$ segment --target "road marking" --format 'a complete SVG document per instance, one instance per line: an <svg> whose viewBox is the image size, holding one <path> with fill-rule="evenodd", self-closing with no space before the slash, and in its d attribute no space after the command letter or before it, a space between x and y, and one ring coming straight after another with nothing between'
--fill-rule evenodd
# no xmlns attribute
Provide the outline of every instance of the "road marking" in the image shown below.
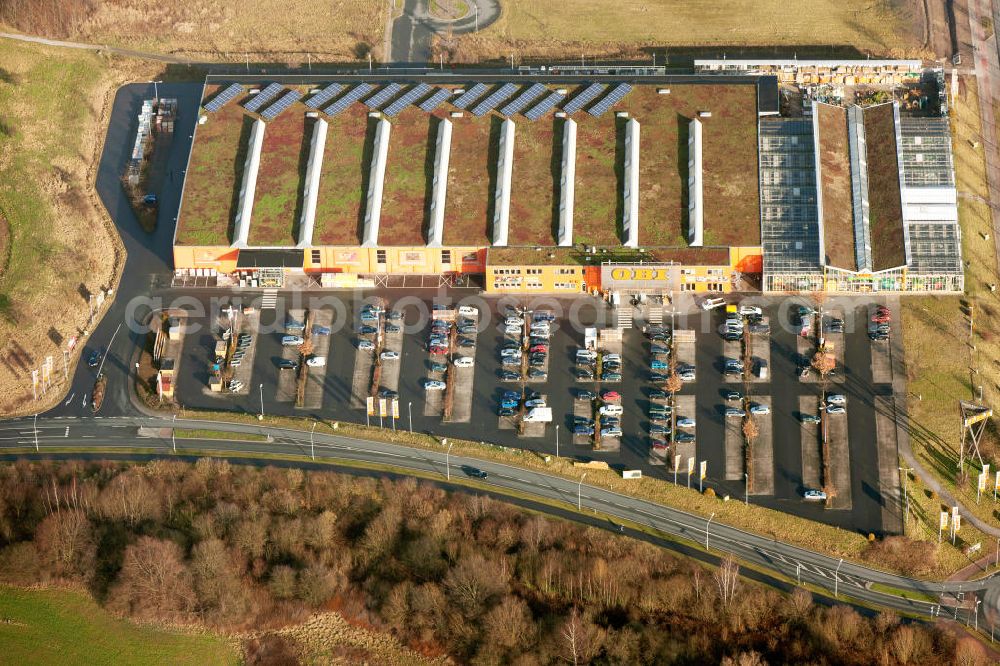
<svg viewBox="0 0 1000 666"><path fill-rule="evenodd" d="M64 437L67 438L68 438L70 433L70 429L68 425L65 429L65 433Z"/></svg>
<svg viewBox="0 0 1000 666"><path fill-rule="evenodd" d="M68 406L71 402L75 396L75 392L73 392L67 399L65 403L66 406Z"/></svg>

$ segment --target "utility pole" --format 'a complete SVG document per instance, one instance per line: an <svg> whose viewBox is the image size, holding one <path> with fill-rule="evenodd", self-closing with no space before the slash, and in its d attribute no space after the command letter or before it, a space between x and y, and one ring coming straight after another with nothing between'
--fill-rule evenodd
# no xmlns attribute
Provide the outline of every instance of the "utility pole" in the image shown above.
<svg viewBox="0 0 1000 666"><path fill-rule="evenodd" d="M748 505L748 473L744 472L745 482L745 505Z"/></svg>
<svg viewBox="0 0 1000 666"><path fill-rule="evenodd" d="M37 425L37 412L34 416L34 421L33 430L36 450L36 454L39 451L38 432Z"/></svg>
<svg viewBox="0 0 1000 666"><path fill-rule="evenodd" d="M556 424L555 429L556 456L558 459L559 455L559 424Z"/></svg>
<svg viewBox="0 0 1000 666"><path fill-rule="evenodd" d="M710 525L716 514L712 512L706 523L706 528L705 547L707 551L709 548L709 531Z"/></svg>
<svg viewBox="0 0 1000 666"><path fill-rule="evenodd" d="M314 436L315 429L317 424L314 420L310 434L311 453L311 457L314 462L315 460Z"/></svg>
<svg viewBox="0 0 1000 666"><path fill-rule="evenodd" d="M413 432L412 419L412 402L411 400L408 404L409 429L410 434L414 433Z"/></svg>
<svg viewBox="0 0 1000 666"><path fill-rule="evenodd" d="M801 569L801 563L796 562L796 571L797 583L800 587L801 585L801 577L800 573Z"/></svg>
<svg viewBox="0 0 1000 666"><path fill-rule="evenodd" d="M588 473L584 473L581 477L578 484L578 511L582 511L582 484Z"/></svg>
<svg viewBox="0 0 1000 666"><path fill-rule="evenodd" d="M259 387L260 393L260 397L261 409L259 417L259 421L263 421L264 417L264 413L263 390L263 383L261 383Z"/></svg>
<svg viewBox="0 0 1000 666"><path fill-rule="evenodd" d="M450 482L450 452L454 443L450 443L447 450L446 455L446 477Z"/></svg>
<svg viewBox="0 0 1000 666"><path fill-rule="evenodd" d="M172 443L173 453L176 453L176 414L174 414L172 418L172 429L171 427Z"/></svg>
<svg viewBox="0 0 1000 666"><path fill-rule="evenodd" d="M898 468L903 476L903 493L904 515L904 533L905 531L905 526L908 520L909 509L907 487L908 473L914 469L901 466Z"/></svg>
<svg viewBox="0 0 1000 666"><path fill-rule="evenodd" d="M838 597L839 587L839 570L844 561L843 558L840 558L838 565L835 571L835 597Z"/></svg>

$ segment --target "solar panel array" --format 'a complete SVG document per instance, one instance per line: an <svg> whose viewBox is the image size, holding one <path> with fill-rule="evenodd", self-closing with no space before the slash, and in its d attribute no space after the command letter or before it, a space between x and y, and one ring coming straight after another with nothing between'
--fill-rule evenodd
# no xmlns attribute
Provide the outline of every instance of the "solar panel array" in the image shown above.
<svg viewBox="0 0 1000 666"><path fill-rule="evenodd" d="M470 104L484 94L489 87L483 83L476 83L462 94L453 102L453 106L459 109L464 109Z"/></svg>
<svg viewBox="0 0 1000 666"><path fill-rule="evenodd" d="M511 116L517 113L543 94L546 90L545 84L535 83L529 87L522 93L502 107L499 111L501 115L507 116Z"/></svg>
<svg viewBox="0 0 1000 666"><path fill-rule="evenodd" d="M425 83L420 83L405 93L389 106L384 112L386 116L394 116L423 96L427 94L433 87Z"/></svg>
<svg viewBox="0 0 1000 666"><path fill-rule="evenodd" d="M237 83L233 83L215 96L210 102L205 105L206 111L215 112L222 108L226 104L234 99L242 93L243 89L241 84Z"/></svg>
<svg viewBox="0 0 1000 666"><path fill-rule="evenodd" d="M283 90L283 86L278 83L271 83L244 104L244 108L251 112L256 112L268 102L279 94Z"/></svg>
<svg viewBox="0 0 1000 666"><path fill-rule="evenodd" d="M402 85L394 82L387 85L377 93L368 99L364 101L365 105L372 109L377 109L398 93L402 89Z"/></svg>
<svg viewBox="0 0 1000 666"><path fill-rule="evenodd" d="M339 114L345 110L364 96L374 87L368 83L360 83L349 91L338 100L324 110L327 115L332 116Z"/></svg>
<svg viewBox="0 0 1000 666"><path fill-rule="evenodd" d="M439 89L420 105L420 109L428 113L434 111L446 99L450 96L451 92L446 89Z"/></svg>
<svg viewBox="0 0 1000 666"><path fill-rule="evenodd" d="M553 93L544 98L524 113L524 116L529 120L534 121L540 118L558 104L565 96L557 92Z"/></svg>
<svg viewBox="0 0 1000 666"><path fill-rule="evenodd" d="M580 92L563 107L563 111L570 115L581 109L588 103L597 97L607 88L607 84L601 83L592 83L585 88Z"/></svg>
<svg viewBox="0 0 1000 666"><path fill-rule="evenodd" d="M512 83L506 83L477 104L472 110L473 115L478 116L483 116L493 109L496 105L510 97L517 90L518 86Z"/></svg>
<svg viewBox="0 0 1000 666"><path fill-rule="evenodd" d="M592 116L597 117L601 116L615 104L626 96L632 89L631 85L626 83L621 83L616 86L606 97L591 107L588 111Z"/></svg>
<svg viewBox="0 0 1000 666"><path fill-rule="evenodd" d="M307 107L314 109L318 108L338 94L343 87L341 84L336 83L332 83L313 96L307 101L305 103Z"/></svg>
<svg viewBox="0 0 1000 666"><path fill-rule="evenodd" d="M260 114L266 120L272 120L302 97L302 93L296 90L290 90Z"/></svg>

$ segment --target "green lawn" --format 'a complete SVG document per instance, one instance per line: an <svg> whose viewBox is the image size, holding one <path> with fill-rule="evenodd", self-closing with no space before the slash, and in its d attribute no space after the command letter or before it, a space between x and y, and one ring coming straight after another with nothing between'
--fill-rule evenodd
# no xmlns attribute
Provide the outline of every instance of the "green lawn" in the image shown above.
<svg viewBox="0 0 1000 666"><path fill-rule="evenodd" d="M28 590L0 587L0 641L3 651L2 662L10 664L198 664L235 664L239 662L238 649L221 637L205 634L191 634L141 627L119 619L106 612L84 593L65 590Z"/></svg>
<svg viewBox="0 0 1000 666"><path fill-rule="evenodd" d="M267 441L267 437L259 434L212 430L208 429L176 429L175 434L177 438L190 439L213 439L243 441Z"/></svg>

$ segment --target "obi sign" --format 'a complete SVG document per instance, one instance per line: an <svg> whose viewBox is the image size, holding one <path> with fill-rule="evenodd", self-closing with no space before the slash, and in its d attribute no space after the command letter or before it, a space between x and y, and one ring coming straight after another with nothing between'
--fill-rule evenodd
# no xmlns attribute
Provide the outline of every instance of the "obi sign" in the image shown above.
<svg viewBox="0 0 1000 666"><path fill-rule="evenodd" d="M673 274L676 268L661 266L647 266L643 265L625 266L619 266L603 265L601 274L603 290L620 291L668 290L672 281L677 278Z"/></svg>

